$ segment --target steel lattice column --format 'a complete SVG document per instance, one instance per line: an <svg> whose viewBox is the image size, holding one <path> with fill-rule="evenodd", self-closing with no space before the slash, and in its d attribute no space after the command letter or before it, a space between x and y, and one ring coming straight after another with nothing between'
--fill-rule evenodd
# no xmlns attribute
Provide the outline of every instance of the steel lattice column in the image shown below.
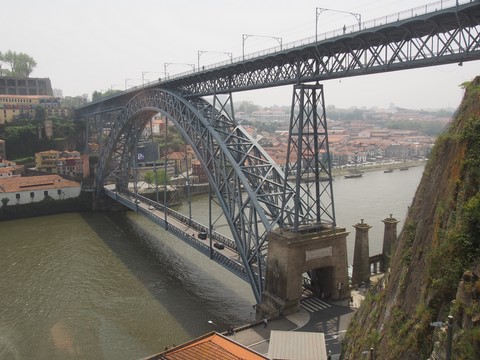
<svg viewBox="0 0 480 360"><path fill-rule="evenodd" d="M290 181L295 181L294 190L294 213L293 220L286 221L296 233L300 227L309 226L317 226L331 224L335 225L335 219L331 167L331 159L329 149L323 90L323 86L318 83L314 85L299 84L294 86L293 94L285 176L285 186ZM300 206L301 202L306 203L306 207Z"/></svg>

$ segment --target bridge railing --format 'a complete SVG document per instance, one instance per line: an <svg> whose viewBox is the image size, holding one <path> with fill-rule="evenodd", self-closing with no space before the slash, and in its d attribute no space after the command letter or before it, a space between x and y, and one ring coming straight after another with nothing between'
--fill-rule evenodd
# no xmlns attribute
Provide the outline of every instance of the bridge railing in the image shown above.
<svg viewBox="0 0 480 360"><path fill-rule="evenodd" d="M295 41L247 54L228 60L208 65L202 66L202 70L198 69L179 73L168 77L165 81L170 81L179 78L192 75L200 71L204 71L222 67L237 63L240 63L250 59L259 57L289 49L312 44L318 41L333 38L358 31L359 24L354 24L348 26L333 30ZM461 5L472 2L474 0L440 0L435 2L412 8L373 19L361 23L361 30L364 30L412 18L418 16L439 11L448 8L456 7L458 1L458 5ZM131 90L138 89L150 84L157 83L157 81L153 81L142 85L130 88Z"/></svg>
<svg viewBox="0 0 480 360"><path fill-rule="evenodd" d="M132 192L124 188L117 188L118 193L122 194L130 198L134 198L149 206L153 206L154 208L166 213L170 216L196 230L199 231L208 233L208 227L192 219L187 216L168 207L165 209L164 205L157 202L139 194L136 195ZM217 232L213 230L210 235L213 240L220 242L233 251L237 251L237 246L234 240L231 239L224 235ZM116 192L112 192L113 195Z"/></svg>
<svg viewBox="0 0 480 360"><path fill-rule="evenodd" d="M107 195L133 210L139 211L153 221L159 224L165 228L166 227L168 231L184 241L194 248L207 256L209 256L216 262L227 269L231 271L246 281L248 281L248 277L244 266L240 263L224 255L217 251L212 251L209 245L201 241L194 236L170 223L166 224L164 219L156 214L140 207L136 208L137 202L131 200L133 195L135 199L141 199L142 203L154 206L157 206L157 210L161 210L164 206L140 195L136 195L127 190L118 189L114 191L110 189L105 188L105 192ZM183 218L189 219L183 215L173 210L171 216L176 218L176 215L180 215ZM197 222L194 222L204 228L207 228ZM232 240L225 238L227 240L231 242Z"/></svg>

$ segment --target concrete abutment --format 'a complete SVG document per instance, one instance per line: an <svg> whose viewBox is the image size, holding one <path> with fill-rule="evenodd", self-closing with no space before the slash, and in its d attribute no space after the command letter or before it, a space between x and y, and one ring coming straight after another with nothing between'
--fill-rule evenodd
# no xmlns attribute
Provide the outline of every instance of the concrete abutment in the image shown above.
<svg viewBox="0 0 480 360"><path fill-rule="evenodd" d="M331 227L333 228L317 227L319 228L295 232L284 229L277 229L268 234L268 254L265 284L265 290L262 296L262 303L257 306L257 318L267 317L272 318L292 314L300 310L300 302L302 295L302 274L311 271L314 291L336 301L350 298L350 292L348 284L348 265L346 240L348 233L345 228Z"/></svg>

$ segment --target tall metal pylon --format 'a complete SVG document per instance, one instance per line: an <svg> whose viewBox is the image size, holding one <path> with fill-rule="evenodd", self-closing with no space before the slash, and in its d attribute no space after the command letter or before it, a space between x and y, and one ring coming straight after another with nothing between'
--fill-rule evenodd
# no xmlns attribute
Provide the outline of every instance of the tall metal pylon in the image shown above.
<svg viewBox="0 0 480 360"><path fill-rule="evenodd" d="M331 164L331 158L329 149L326 116L324 102L323 85L317 83L313 85L299 84L294 86L292 101L286 166L285 173L285 185L293 181L294 194L294 210L293 219L285 219L295 233L302 227L313 227L329 225L336 226L333 194ZM307 206L300 206L303 201Z"/></svg>

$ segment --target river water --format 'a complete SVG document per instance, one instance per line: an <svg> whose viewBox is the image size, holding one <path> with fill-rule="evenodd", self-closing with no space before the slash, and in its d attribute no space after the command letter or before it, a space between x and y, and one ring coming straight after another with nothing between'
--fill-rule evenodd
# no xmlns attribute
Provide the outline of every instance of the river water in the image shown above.
<svg viewBox="0 0 480 360"><path fill-rule="evenodd" d="M249 285L185 244L142 216L130 213L76 213L0 222L0 359L138 359L162 350L167 346L184 342L212 330L223 331L231 325L237 326L252 321L254 299ZM334 190L337 224L352 232L348 237L349 263L352 263L354 234L352 226L362 218L373 227L370 231L370 253L375 254L381 252L383 236L383 219L391 214L401 221L399 231L423 171L423 167L415 167L405 171L384 174L382 171L367 173L361 178L334 180ZM208 211L206 196L197 196L192 201L192 217L205 221ZM182 205L179 210L188 214L188 205ZM217 208L214 213L221 214Z"/></svg>

